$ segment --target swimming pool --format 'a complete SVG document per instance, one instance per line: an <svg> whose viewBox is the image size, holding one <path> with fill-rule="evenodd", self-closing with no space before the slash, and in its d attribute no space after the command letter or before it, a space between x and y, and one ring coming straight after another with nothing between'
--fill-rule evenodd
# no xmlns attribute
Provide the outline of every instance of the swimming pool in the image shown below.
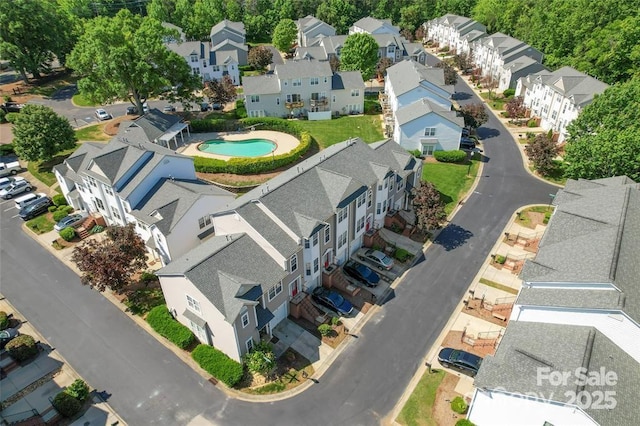
<svg viewBox="0 0 640 426"><path fill-rule="evenodd" d="M256 157L266 155L270 153L276 149L276 144L268 139L258 138L253 138L251 139L247 139L235 141L230 141L219 139L208 140L198 146L198 150L213 154L236 157Z"/></svg>

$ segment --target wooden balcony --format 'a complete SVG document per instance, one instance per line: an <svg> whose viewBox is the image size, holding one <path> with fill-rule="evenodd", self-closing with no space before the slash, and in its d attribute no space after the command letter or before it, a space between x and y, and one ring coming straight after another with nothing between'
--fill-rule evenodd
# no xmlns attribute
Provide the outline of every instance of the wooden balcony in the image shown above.
<svg viewBox="0 0 640 426"><path fill-rule="evenodd" d="M296 101L292 102L285 102L285 107L288 109L304 108L304 101Z"/></svg>
<svg viewBox="0 0 640 426"><path fill-rule="evenodd" d="M320 97L316 99L310 99L310 106L313 107L326 106L328 103L328 101L327 97Z"/></svg>

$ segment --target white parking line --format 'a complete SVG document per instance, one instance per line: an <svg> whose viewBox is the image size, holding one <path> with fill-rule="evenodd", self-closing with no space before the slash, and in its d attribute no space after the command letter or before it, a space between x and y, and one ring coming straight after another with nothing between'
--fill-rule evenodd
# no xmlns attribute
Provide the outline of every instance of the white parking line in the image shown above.
<svg viewBox="0 0 640 426"><path fill-rule="evenodd" d="M4 212L9 212L7 211L13 210L17 207L14 206L10 208L4 210Z"/></svg>

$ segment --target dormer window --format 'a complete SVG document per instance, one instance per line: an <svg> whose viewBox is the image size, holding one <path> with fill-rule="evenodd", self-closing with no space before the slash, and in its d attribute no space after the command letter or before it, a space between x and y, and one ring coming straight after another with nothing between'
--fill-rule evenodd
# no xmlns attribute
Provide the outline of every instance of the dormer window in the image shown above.
<svg viewBox="0 0 640 426"><path fill-rule="evenodd" d="M191 54L190 57L192 63L194 63L198 61L198 55L196 54Z"/></svg>

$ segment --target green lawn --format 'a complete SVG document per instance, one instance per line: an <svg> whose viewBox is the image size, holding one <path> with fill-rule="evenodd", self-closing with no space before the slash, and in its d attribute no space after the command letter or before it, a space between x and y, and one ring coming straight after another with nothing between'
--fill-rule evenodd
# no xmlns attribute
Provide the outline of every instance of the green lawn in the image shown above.
<svg viewBox="0 0 640 426"><path fill-rule="evenodd" d="M80 93L75 93L77 94L73 95L72 100L73 104L77 106L86 107L98 106L100 104L95 104Z"/></svg>
<svg viewBox="0 0 640 426"><path fill-rule="evenodd" d="M436 392L446 373L442 370L438 371L432 373L426 372L422 377L400 413L396 421L402 425L413 426L436 426L436 422L432 418L432 410L435 402Z"/></svg>
<svg viewBox="0 0 640 426"><path fill-rule="evenodd" d="M27 166L28 171L38 180L47 186L51 186L56 183L56 179L52 170L54 166L60 164L80 146L78 144L73 148L59 153L49 161L30 161Z"/></svg>
<svg viewBox="0 0 640 426"><path fill-rule="evenodd" d="M54 227L55 223L49 219L47 214L39 216L26 222L27 227L37 234L41 234L52 231Z"/></svg>
<svg viewBox="0 0 640 426"><path fill-rule="evenodd" d="M477 174L480 163L478 154L475 155L470 167L466 164L440 163L425 163L423 167L422 179L433 183L440 193L445 204L445 210L447 214L451 213L461 199L469 190L474 181Z"/></svg>
<svg viewBox="0 0 640 426"><path fill-rule="evenodd" d="M304 129L308 131L316 139L322 150L336 143L344 141L354 137L359 137L367 143L375 142L383 139L381 123L380 119L378 115L364 115L362 116L346 116L331 120L313 121L302 120L297 123Z"/></svg>
<svg viewBox="0 0 640 426"><path fill-rule="evenodd" d="M81 128L76 131L76 135L79 141L107 141L112 138L103 131L105 124L101 123Z"/></svg>
<svg viewBox="0 0 640 426"><path fill-rule="evenodd" d="M486 285L497 289L503 291L516 295L518 294L518 290L515 289L511 287L484 278L480 278L479 282Z"/></svg>
<svg viewBox="0 0 640 426"><path fill-rule="evenodd" d="M489 95L489 92L483 92L479 95L484 99L487 100L487 104L493 109L499 111L504 110L504 104L509 101L500 95L496 95L495 92L492 92L492 96Z"/></svg>

